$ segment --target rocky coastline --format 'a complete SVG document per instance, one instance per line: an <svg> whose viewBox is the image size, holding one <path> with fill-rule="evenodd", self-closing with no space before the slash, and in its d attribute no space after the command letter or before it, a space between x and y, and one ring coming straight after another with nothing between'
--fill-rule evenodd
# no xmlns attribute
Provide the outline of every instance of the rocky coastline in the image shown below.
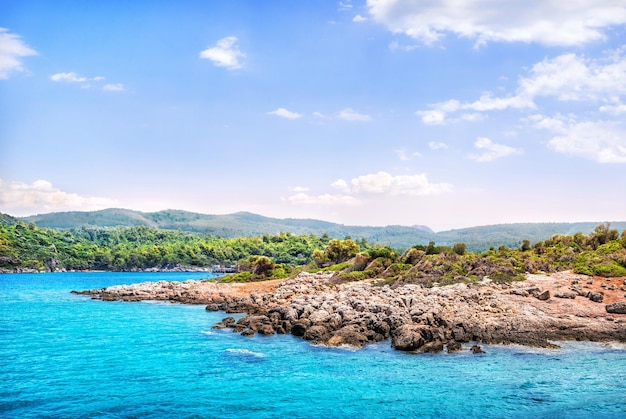
<svg viewBox="0 0 626 419"><path fill-rule="evenodd" d="M526 280L505 284L491 283L488 278L478 285L459 284L428 288L415 284L395 285L376 280L341 283L330 273L302 273L291 279L241 284L231 284L208 281L160 282L113 286L101 289L72 292L107 301L131 301L154 300L206 305L207 310L246 314L237 321L230 315L212 327L219 329L228 329L246 336L290 333L319 345L361 347L369 343L390 339L392 347L400 351L421 352L459 351L464 343L473 342L489 344L517 344L540 347L555 347L554 342L569 340L626 342L626 280L622 278L600 278L564 272L549 275L527 275ZM479 354L482 348L475 346L471 349Z"/></svg>

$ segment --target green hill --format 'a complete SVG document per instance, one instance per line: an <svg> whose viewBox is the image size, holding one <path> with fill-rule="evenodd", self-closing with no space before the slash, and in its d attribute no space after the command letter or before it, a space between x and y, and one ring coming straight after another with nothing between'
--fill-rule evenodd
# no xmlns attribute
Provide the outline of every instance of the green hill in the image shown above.
<svg viewBox="0 0 626 419"><path fill-rule="evenodd" d="M492 225L445 231L435 233L430 228L423 226L402 226L394 225L382 227L352 226L311 219L282 219L267 217L247 212L240 212L224 215L209 215L177 210L168 210L149 213L123 209L106 209L106 210L87 212L62 212L45 214L21 218L26 224L31 222L40 227L59 229L77 229L84 227L144 226L168 230L178 230L227 238L272 235L287 232L297 235L313 234L319 236L326 234L333 238L342 238L349 236L355 239L365 239L371 243L388 245L394 248L405 248L420 244L427 244L432 241L439 245L452 245L456 243L465 243L469 251L481 251L502 245L513 248L519 247L524 239L533 243L544 240L556 234L572 234L578 232L589 234L601 221L578 223L524 223ZM626 222L612 222L611 227L620 230L626 229ZM8 217L5 222L10 222L12 217Z"/></svg>

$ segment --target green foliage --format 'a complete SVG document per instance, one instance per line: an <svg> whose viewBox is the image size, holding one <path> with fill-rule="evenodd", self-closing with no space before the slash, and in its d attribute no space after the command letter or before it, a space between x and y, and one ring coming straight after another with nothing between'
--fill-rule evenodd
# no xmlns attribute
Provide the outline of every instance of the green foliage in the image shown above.
<svg viewBox="0 0 626 419"><path fill-rule="evenodd" d="M34 225L8 221L0 224L0 269L8 271L29 269L34 270L100 270L123 271L152 268L161 269L177 265L208 268L214 265L231 266L243 261L245 271L255 269L262 275L268 275L275 269L270 263L297 266L305 265L313 261L312 254L325 246L322 239L313 235L297 236L285 233L274 236L234 238L218 238L213 236L173 231L159 230L143 226L133 227L100 228L84 227L74 230L58 230L39 228ZM255 266L245 262L249 256L266 257Z"/></svg>
<svg viewBox="0 0 626 419"><path fill-rule="evenodd" d="M334 239L329 241L329 242L325 248L324 251L328 260L336 264L346 261L357 255L360 250L359 246L351 239L337 240L339 239Z"/></svg>
<svg viewBox="0 0 626 419"><path fill-rule="evenodd" d="M466 245L463 243L455 243L452 248L452 251L456 254L461 256L465 254L466 250Z"/></svg>

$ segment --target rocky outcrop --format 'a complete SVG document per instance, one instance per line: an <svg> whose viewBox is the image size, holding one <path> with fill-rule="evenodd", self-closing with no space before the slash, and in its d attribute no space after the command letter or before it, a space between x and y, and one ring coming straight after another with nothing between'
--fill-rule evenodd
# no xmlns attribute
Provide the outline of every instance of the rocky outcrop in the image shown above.
<svg viewBox="0 0 626 419"><path fill-rule="evenodd" d="M133 301L151 299L206 305L207 310L248 314L236 322L228 316L214 326L219 329L228 329L246 336L257 334L265 335L290 333L318 345L362 347L368 343L390 339L392 347L398 350L416 352L459 351L466 342L511 343L553 348L553 340L617 340L626 342L626 316L621 316L626 303L599 305L586 298L574 298L581 293L572 290L581 283L568 281L566 276L538 277L510 284L455 285L427 288L414 284L391 286L376 280L342 283L333 282L331 273L302 274L281 282L269 290L254 292L232 292L236 285L196 281L177 283L161 282L111 287L82 293L105 300Z"/></svg>

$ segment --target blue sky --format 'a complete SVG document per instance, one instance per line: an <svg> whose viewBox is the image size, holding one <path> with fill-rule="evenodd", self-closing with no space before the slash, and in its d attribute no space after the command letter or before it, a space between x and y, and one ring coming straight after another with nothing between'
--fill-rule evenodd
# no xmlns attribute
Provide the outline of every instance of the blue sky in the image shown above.
<svg viewBox="0 0 626 419"><path fill-rule="evenodd" d="M496 2L482 0L256 1L43 1L1 0L0 13L0 211L18 216L49 212L119 207L147 211L178 209L214 214L249 211L272 217L314 218L354 225L424 224L438 230L499 223L626 220L626 1L607 0Z"/></svg>

